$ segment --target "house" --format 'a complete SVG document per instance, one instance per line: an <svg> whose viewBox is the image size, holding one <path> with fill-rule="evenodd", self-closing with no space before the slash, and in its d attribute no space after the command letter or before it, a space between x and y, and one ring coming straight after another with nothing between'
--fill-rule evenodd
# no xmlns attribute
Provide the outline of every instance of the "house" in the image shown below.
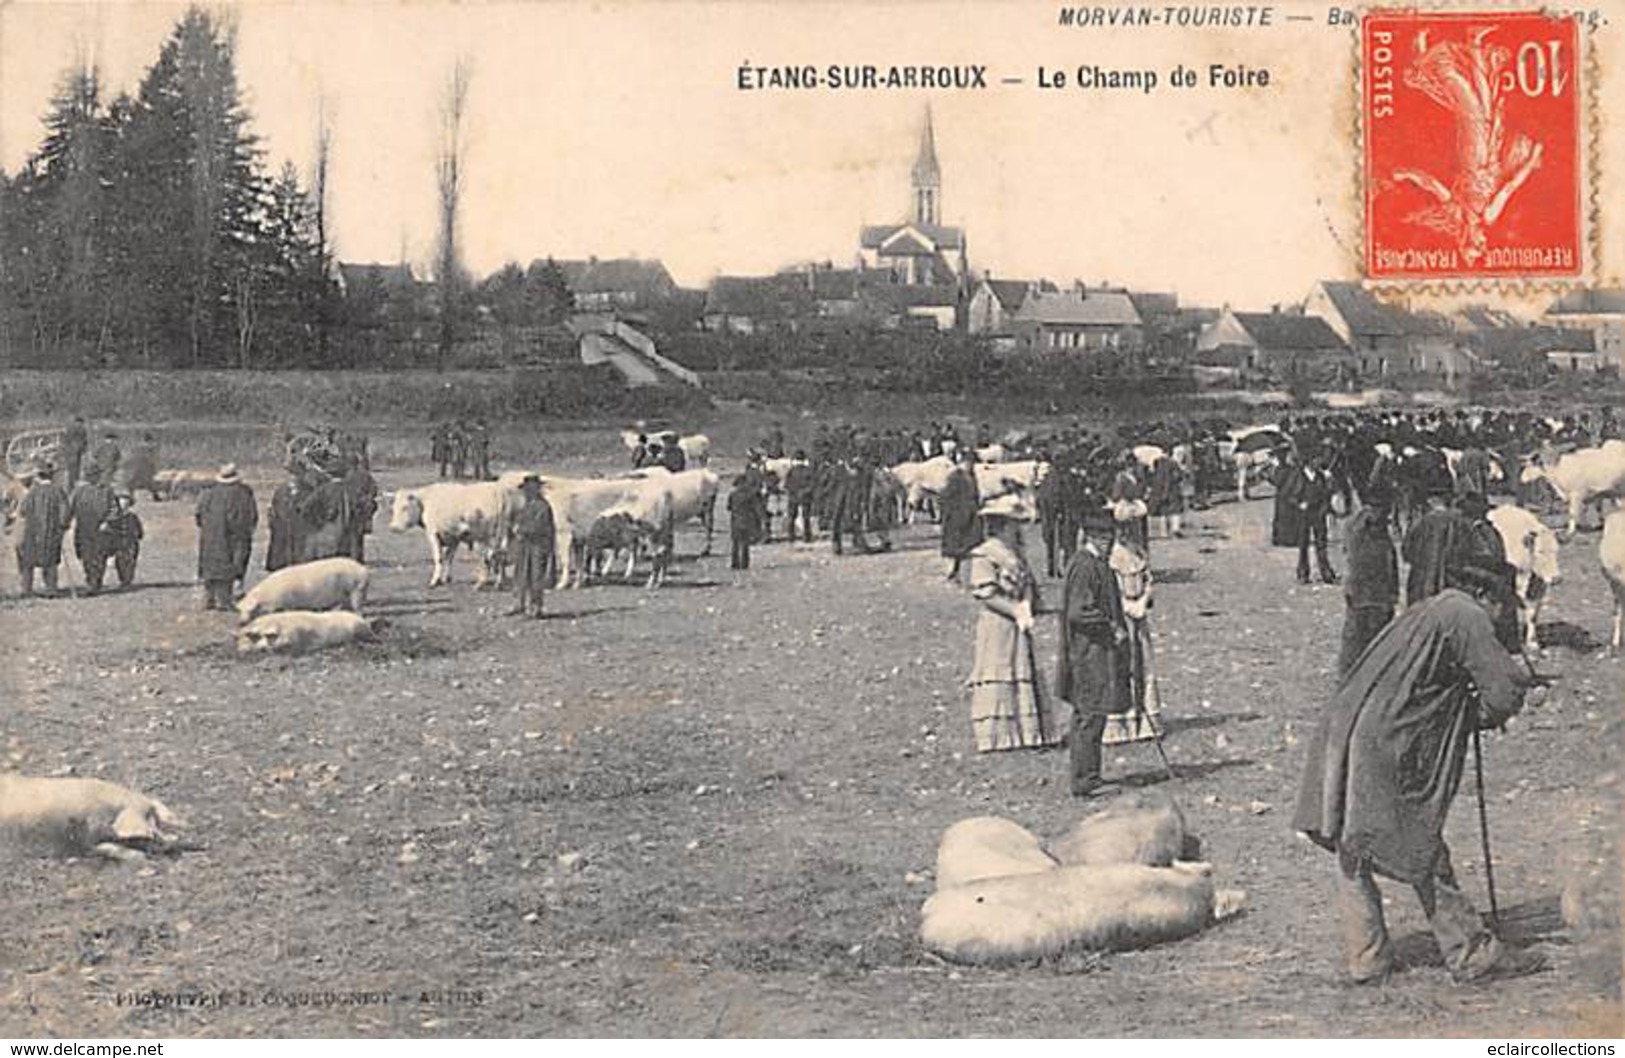
<svg viewBox="0 0 1625 1058"><path fill-rule="evenodd" d="M1087 289L1079 285L1068 291L1032 291L1012 315L1017 347L1025 351L1070 351L1139 353L1144 343L1143 323L1127 293L1120 290Z"/></svg>
<svg viewBox="0 0 1625 1058"><path fill-rule="evenodd" d="M1467 345L1480 358L1503 369L1521 374L1543 374L1550 370L1568 371L1601 370L1607 367L1607 359L1597 352L1593 332L1583 328L1570 328L1524 323L1501 313L1476 312L1470 308L1461 314Z"/></svg>
<svg viewBox="0 0 1625 1058"><path fill-rule="evenodd" d="M867 322L885 329L916 327L945 331L954 329L958 323L961 303L960 287L952 284L915 285L891 279L883 274L861 272L857 289L858 315Z"/></svg>
<svg viewBox="0 0 1625 1058"><path fill-rule="evenodd" d="M860 306L858 294L859 272L852 269L835 269L828 266L807 268L805 276L816 316L827 319L850 319L858 314Z"/></svg>
<svg viewBox="0 0 1625 1058"><path fill-rule="evenodd" d="M967 329L970 334L1014 341L1014 316L1030 294L1042 290L1053 292L1056 288L1047 282L1024 280L999 280L988 276L978 281L967 304Z"/></svg>
<svg viewBox="0 0 1625 1058"><path fill-rule="evenodd" d="M341 294L346 297L352 297L364 292L379 292L398 293L415 292L420 285L409 264L349 263L338 263L337 268L337 283Z"/></svg>
<svg viewBox="0 0 1625 1058"><path fill-rule="evenodd" d="M962 229L941 224L941 168L935 151L933 126L928 108L915 162L911 171L912 197L907 221L897 224L861 227L859 241L859 259L862 270L885 273L898 283L920 286L962 286L969 282L966 235Z"/></svg>
<svg viewBox="0 0 1625 1058"><path fill-rule="evenodd" d="M1221 316L1219 309L1180 306L1177 295L1171 293L1130 291L1129 296L1142 320L1148 357L1170 365L1188 362L1192 357L1202 330Z"/></svg>
<svg viewBox="0 0 1625 1058"><path fill-rule="evenodd" d="M617 311L636 313L645 311L676 295L677 285L661 261L627 258L602 260L592 257L585 260L566 260L556 262L566 279L577 309L588 312ZM546 262L533 262L532 267L538 267Z"/></svg>
<svg viewBox="0 0 1625 1058"><path fill-rule="evenodd" d="M1453 328L1442 316L1419 314L1380 301L1357 282L1324 281L1317 283L1304 303L1304 314L1322 318L1353 352L1362 375L1382 378L1391 376L1424 374L1442 377L1447 386L1453 386L1459 376L1484 370L1486 364L1461 347Z"/></svg>
<svg viewBox="0 0 1625 1058"><path fill-rule="evenodd" d="M1196 340L1197 362L1205 366L1238 367L1279 378L1302 377L1320 379L1345 379L1355 374L1355 366L1348 347L1323 318L1283 312L1253 313L1225 310L1218 319L1204 327Z"/></svg>
<svg viewBox="0 0 1625 1058"><path fill-rule="evenodd" d="M1568 292L1547 308L1543 318L1549 323L1560 328L1589 330L1593 336L1593 352L1601 363L1612 366L1615 370L1625 370L1625 289L1580 289Z"/></svg>
<svg viewBox="0 0 1625 1058"><path fill-rule="evenodd" d="M793 272L761 277L716 276L707 290L702 320L706 331L751 334L774 330L796 330L807 319L817 314L816 302L805 276Z"/></svg>

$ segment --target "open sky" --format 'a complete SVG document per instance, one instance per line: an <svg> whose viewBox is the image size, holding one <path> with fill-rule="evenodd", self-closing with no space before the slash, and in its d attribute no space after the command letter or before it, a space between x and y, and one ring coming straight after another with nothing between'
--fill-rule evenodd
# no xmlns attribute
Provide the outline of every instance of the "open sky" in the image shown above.
<svg viewBox="0 0 1625 1058"><path fill-rule="evenodd" d="M321 101L329 111L335 143L332 202L338 254L345 260L428 261L434 227L432 146L440 88L459 55L473 66L465 240L467 263L478 272L540 256L660 256L683 284L699 286L715 273L757 274L802 260L853 262L859 225L901 220L923 111L931 104L943 176L944 221L966 227L973 266L1000 276L1106 281L1176 291L1187 301L1257 306L1300 299L1316 277L1354 277L1359 242L1353 32L1326 26L1326 4L1276 4L1270 27L1212 29L1059 27L1055 2L715 2L479 3L268 0L217 7L237 20L240 80L272 167L287 158L308 167ZM0 165L13 170L37 145L52 88L80 54L94 58L110 88L133 90L182 8L166 3L19 2L0 4ZM742 64L985 64L991 87L982 91L739 91L737 67ZM1625 18L1593 32L1607 174L1612 202L1625 201ZM1038 65L1075 74L1079 65L1158 71L1156 91L1037 88ZM1206 88L1210 62L1270 68L1271 86L1247 91ZM1619 212L1609 215L1604 277L1618 279L1625 247ZM1204 73L1197 89L1168 89L1166 72L1178 62Z"/></svg>

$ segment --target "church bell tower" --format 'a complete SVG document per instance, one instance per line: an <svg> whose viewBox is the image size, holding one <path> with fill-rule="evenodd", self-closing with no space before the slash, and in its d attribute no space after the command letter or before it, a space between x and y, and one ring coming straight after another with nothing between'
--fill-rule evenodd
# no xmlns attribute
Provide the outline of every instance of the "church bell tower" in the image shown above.
<svg viewBox="0 0 1625 1058"><path fill-rule="evenodd" d="M941 173L935 150L931 112L927 105L918 154L912 170L913 203L912 218L914 224L934 227L940 224Z"/></svg>

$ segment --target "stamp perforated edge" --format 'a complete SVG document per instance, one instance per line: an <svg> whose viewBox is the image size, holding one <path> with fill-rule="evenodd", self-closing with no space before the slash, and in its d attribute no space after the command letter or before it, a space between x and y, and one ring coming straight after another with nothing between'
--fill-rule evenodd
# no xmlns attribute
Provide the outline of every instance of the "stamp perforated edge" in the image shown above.
<svg viewBox="0 0 1625 1058"><path fill-rule="evenodd" d="M1601 125L1597 96L1600 68L1593 30L1573 11L1559 11L1546 6L1518 8L1499 3L1470 0L1433 0L1425 6L1377 3L1361 5L1349 36L1353 55L1351 83L1356 125L1354 141L1354 197L1358 205L1355 222L1358 269L1361 285L1378 295L1475 295L1528 297L1589 288L1596 285L1602 246L1600 185L1601 163L1599 148ZM1422 15L1430 13L1536 14L1575 18L1584 78L1578 96L1581 158L1578 168L1581 230L1578 241L1582 259L1578 276L1493 276L1418 278L1372 278L1366 271L1367 172L1366 165L1367 114L1365 109L1363 43L1365 18L1377 12Z"/></svg>

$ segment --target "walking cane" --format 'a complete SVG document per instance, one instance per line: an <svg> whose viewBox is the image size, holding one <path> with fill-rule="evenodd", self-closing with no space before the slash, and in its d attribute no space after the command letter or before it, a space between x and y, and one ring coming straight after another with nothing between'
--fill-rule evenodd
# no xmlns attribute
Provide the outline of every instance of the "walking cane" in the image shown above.
<svg viewBox="0 0 1625 1058"><path fill-rule="evenodd" d="M1131 632L1130 648L1131 656L1131 686L1135 694L1135 711L1142 715L1152 734L1154 744L1169 780L1176 783L1178 777L1167 753L1155 718L1149 715L1145 707L1145 698L1146 694L1143 656L1136 632Z"/></svg>
<svg viewBox="0 0 1625 1058"><path fill-rule="evenodd" d="M1475 768L1477 802L1480 828L1481 848L1483 853L1492 927L1498 933L1500 928L1497 896L1494 878L1487 814L1480 731L1477 725L1477 712L1475 708L1472 740Z"/></svg>

